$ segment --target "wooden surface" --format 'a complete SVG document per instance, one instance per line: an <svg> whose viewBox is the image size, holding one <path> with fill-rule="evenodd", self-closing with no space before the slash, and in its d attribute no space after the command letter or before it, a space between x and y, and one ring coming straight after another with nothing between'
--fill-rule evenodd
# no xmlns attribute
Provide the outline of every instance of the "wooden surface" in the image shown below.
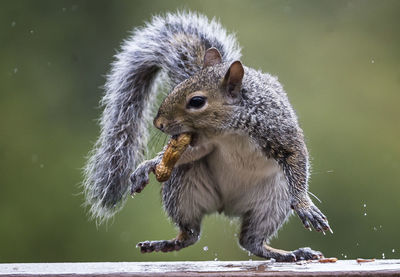
<svg viewBox="0 0 400 277"><path fill-rule="evenodd" d="M110 263L50 263L0 264L0 276L104 276L217 276L400 276L400 260L378 260L368 263L358 263L354 260L341 260L335 263L324 264L317 262L279 263L267 261L226 261L222 262L218 261L190 262L132 262Z"/></svg>

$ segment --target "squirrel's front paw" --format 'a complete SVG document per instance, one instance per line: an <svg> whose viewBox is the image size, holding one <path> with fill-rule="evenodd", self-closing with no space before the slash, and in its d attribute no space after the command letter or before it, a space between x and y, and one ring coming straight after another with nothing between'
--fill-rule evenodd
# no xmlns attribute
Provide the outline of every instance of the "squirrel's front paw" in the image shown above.
<svg viewBox="0 0 400 277"><path fill-rule="evenodd" d="M146 161L138 166L136 170L134 171L130 177L131 185L131 191L130 189L131 194L138 193L140 193L149 182L149 172L153 171L154 173L155 168L155 164L151 161Z"/></svg>
<svg viewBox="0 0 400 277"><path fill-rule="evenodd" d="M294 209L302 221L303 225L308 229L311 230L310 223L311 223L315 230L319 232L326 230L332 231L330 227L327 219L325 215L309 200L310 201L303 201L305 202L300 201L292 204L292 209Z"/></svg>

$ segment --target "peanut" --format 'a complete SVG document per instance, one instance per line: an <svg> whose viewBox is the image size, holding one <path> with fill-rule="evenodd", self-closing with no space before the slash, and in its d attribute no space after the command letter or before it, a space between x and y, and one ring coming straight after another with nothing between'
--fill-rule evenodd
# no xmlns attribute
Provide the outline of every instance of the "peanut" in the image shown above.
<svg viewBox="0 0 400 277"><path fill-rule="evenodd" d="M192 138L190 134L184 133L176 137L173 137L169 140L168 145L165 151L161 161L156 167L155 174L156 178L159 182L163 182L167 181L170 177L173 169L176 163L179 159L190 143Z"/></svg>

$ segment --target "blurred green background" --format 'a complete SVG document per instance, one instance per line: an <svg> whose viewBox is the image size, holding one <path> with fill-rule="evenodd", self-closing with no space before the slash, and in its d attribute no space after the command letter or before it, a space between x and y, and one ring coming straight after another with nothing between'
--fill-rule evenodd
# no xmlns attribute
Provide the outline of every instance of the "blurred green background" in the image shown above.
<svg viewBox="0 0 400 277"><path fill-rule="evenodd" d="M323 202L318 205L329 218L335 235L306 231L298 218L293 216L272 242L272 246L289 250L307 246L323 251L325 255L341 258L374 257L400 258L399 226L400 194L400 1L160 1L1 1L0 6L0 256L0 262L124 261L183 260L210 260L257 259L240 249L237 242L238 222L219 215L205 217L201 240L195 245L176 253L143 255L134 247L137 242L149 239L170 239L177 233L162 210L158 183L153 181L136 199L129 199L123 211L107 224L98 226L88 219L80 192L81 172L86 156L99 132L96 120L101 112L98 106L109 65L121 42L135 26L140 26L154 14L185 8L219 18L227 29L236 33L243 50L243 62L248 66L277 75L287 91L305 132L312 157L313 170L310 188Z"/></svg>

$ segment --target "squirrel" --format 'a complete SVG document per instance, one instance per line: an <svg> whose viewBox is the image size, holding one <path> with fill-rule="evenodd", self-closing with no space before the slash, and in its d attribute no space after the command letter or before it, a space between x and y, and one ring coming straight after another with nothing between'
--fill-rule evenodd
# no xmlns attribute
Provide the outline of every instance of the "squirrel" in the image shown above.
<svg viewBox="0 0 400 277"><path fill-rule="evenodd" d="M92 151L85 167L84 191L87 204L93 217L101 221L110 218L121 209L130 192L134 194L142 191L149 180L149 174L162 159L163 150L154 158L143 162L148 134L148 123L151 119L151 111L156 99L158 84L167 82L172 89L163 101L153 121L154 126L166 134L172 136L188 132L194 138L176 165L169 180L163 183L161 190L164 209L180 231L176 238L168 240L142 242L137 245L143 253L158 251L166 252L179 250L193 244L199 239L201 222L204 215L217 212L241 219L240 246L256 256L284 261L319 259L324 255L307 247L288 252L268 246L269 240L295 210L306 228L311 230L311 225L317 231L331 230L326 217L314 204L308 195L309 159L303 133L286 93L276 77L245 66L240 62L241 50L234 35L230 34L214 19L210 21L203 15L191 12L177 12L155 17L142 28L136 28L130 37L122 44L122 49L116 56L106 82L104 96L101 102L104 108L100 122L101 134Z"/></svg>

